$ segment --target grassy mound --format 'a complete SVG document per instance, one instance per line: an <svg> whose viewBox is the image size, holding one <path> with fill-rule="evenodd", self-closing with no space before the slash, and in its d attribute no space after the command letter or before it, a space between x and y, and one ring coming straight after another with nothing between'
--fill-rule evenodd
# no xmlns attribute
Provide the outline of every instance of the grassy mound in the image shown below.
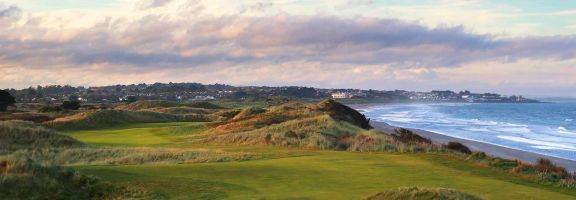
<svg viewBox="0 0 576 200"><path fill-rule="evenodd" d="M23 160L5 159L0 161L0 199L148 199L153 197L150 194L142 190L130 189L123 187L117 187L107 183L102 182L95 177L83 175L76 171L70 169L59 167L50 167L42 166L30 160Z"/></svg>
<svg viewBox="0 0 576 200"><path fill-rule="evenodd" d="M40 148L65 147L79 147L84 145L82 143L68 136L60 134L56 132L37 125L31 122L19 121L5 121L0 123L0 154L21 149Z"/></svg>
<svg viewBox="0 0 576 200"><path fill-rule="evenodd" d="M251 145L267 145L300 147L320 149L329 149L363 151L384 151L407 152L436 151L446 151L440 146L432 144L429 140L407 131L400 131L395 134L384 134L374 130L370 130L369 119L355 110L332 100L326 100L316 104L305 104L292 102L277 106L273 106L265 109L251 107L246 109L221 112L214 114L229 119L212 127L196 138L199 141L206 143Z"/></svg>
<svg viewBox="0 0 576 200"><path fill-rule="evenodd" d="M179 115L192 114L211 114L215 111L213 111L209 109L201 108L196 108L184 107L180 106L182 107L176 107L160 108L156 108L146 109L142 111L148 111L164 113L171 114Z"/></svg>
<svg viewBox="0 0 576 200"><path fill-rule="evenodd" d="M468 194L456 191L452 189L438 188L427 188L411 187L406 188L401 188L380 193L371 196L365 199L368 200L433 200L431 199L438 200L481 200L481 198Z"/></svg>
<svg viewBox="0 0 576 200"><path fill-rule="evenodd" d="M250 107L243 109L231 119L234 120L238 120L246 118L252 116L262 113L266 112L266 110L258 107Z"/></svg>
<svg viewBox="0 0 576 200"><path fill-rule="evenodd" d="M252 129L249 128L243 131L238 132L231 130L217 134L210 134L204 141L212 143L227 144L238 144L249 145L258 144L284 146L291 146L326 149L347 149L348 140L352 139L355 135L365 130L346 122L335 120L326 115L319 115L321 116L307 118L303 119L289 120L285 122ZM214 130L218 130L220 127L216 127Z"/></svg>
<svg viewBox="0 0 576 200"><path fill-rule="evenodd" d="M222 107L211 103L209 102L201 102L183 103L167 101L163 101L155 100L153 101L139 101L126 105L116 107L117 110L130 110L134 111L147 109L158 108L183 107L195 108L210 109L222 109Z"/></svg>
<svg viewBox="0 0 576 200"><path fill-rule="evenodd" d="M370 129L372 128L369 123L369 119L367 119L364 115L357 111L343 104L337 102L333 100L329 99L330 100L325 100L317 104L308 106L308 108L314 111L320 111L329 114L332 118L348 122L365 129Z"/></svg>
<svg viewBox="0 0 576 200"><path fill-rule="evenodd" d="M203 115L175 115L162 113L141 111L113 110L103 110L99 111L91 111L61 118L44 123L46 126L61 130L93 129L118 125L134 123L149 123L172 122L182 122L186 121L190 122L197 121L210 121L211 119Z"/></svg>
<svg viewBox="0 0 576 200"><path fill-rule="evenodd" d="M363 134L371 127L366 123L370 122L365 117L356 111L346 106L331 100L327 100L318 104L310 105L306 105L298 103L289 103L278 106L271 107L266 110L261 108L251 107L237 111L224 113L230 115L235 114L233 118L218 125L206 131L200 141L205 142L223 144L236 144L251 145L258 144L265 145L288 146L325 149L348 149L349 147L360 148L358 144L374 144L381 141L385 135L379 134Z"/></svg>
<svg viewBox="0 0 576 200"><path fill-rule="evenodd" d="M55 119L54 115L50 114L41 113L29 112L23 112L21 113L2 113L0 116L0 121L18 120L27 121L38 122L38 123Z"/></svg>

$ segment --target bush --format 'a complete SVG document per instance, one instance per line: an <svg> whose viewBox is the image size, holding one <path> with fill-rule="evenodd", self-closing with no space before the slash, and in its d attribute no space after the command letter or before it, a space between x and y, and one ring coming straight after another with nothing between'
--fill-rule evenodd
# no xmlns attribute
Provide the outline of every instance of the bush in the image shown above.
<svg viewBox="0 0 576 200"><path fill-rule="evenodd" d="M484 152L473 152L468 158L468 159L479 160L483 160L487 158L488 157L486 153Z"/></svg>
<svg viewBox="0 0 576 200"><path fill-rule="evenodd" d="M375 194L364 199L369 200L433 200L431 199L438 200L481 200L481 198L472 195L457 191L453 189L437 188L428 188L410 187L405 188L399 188L395 190L391 190L384 192Z"/></svg>
<svg viewBox="0 0 576 200"><path fill-rule="evenodd" d="M413 133L413 132L407 129L401 128L395 130L395 134L392 134L393 137L397 140L404 143L417 143L432 144L431 140L427 138L425 138Z"/></svg>
<svg viewBox="0 0 576 200"><path fill-rule="evenodd" d="M472 151L466 146L460 143L456 142L448 142L447 145L444 146L445 148L460 152L466 154L472 154Z"/></svg>
<svg viewBox="0 0 576 200"><path fill-rule="evenodd" d="M80 109L81 106L80 101L72 100L74 101L64 101L61 106L63 109L68 110L76 110Z"/></svg>
<svg viewBox="0 0 576 200"><path fill-rule="evenodd" d="M44 113L57 112L62 111L62 107L58 106L55 106L45 105L41 107L38 110L38 112Z"/></svg>
<svg viewBox="0 0 576 200"><path fill-rule="evenodd" d="M536 163L534 167L537 171L541 173L552 174L557 176L561 178L566 178L569 174L564 167L557 166L553 164L550 160L542 158L539 158Z"/></svg>
<svg viewBox="0 0 576 200"><path fill-rule="evenodd" d="M8 106L14 105L16 103L15 99L8 91L4 90L0 90L0 111L6 111Z"/></svg>

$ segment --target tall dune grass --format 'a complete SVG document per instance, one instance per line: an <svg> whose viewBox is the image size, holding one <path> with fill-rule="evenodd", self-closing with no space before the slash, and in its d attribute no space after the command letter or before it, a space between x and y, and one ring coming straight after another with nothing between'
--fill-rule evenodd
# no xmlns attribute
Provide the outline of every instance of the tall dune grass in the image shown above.
<svg viewBox="0 0 576 200"><path fill-rule="evenodd" d="M80 147L85 145L82 143L68 136L60 134L54 131L30 122L22 121L0 121L0 154L6 153L21 149L42 148L65 147Z"/></svg>
<svg viewBox="0 0 576 200"><path fill-rule="evenodd" d="M365 198L365 200L481 200L481 198L476 196L457 191L453 189L439 188L433 188L411 187L407 187L405 188L400 188L379 193L373 195L369 197Z"/></svg>
<svg viewBox="0 0 576 200"><path fill-rule="evenodd" d="M151 164L168 164L191 163L219 162L238 161L260 159L265 156L259 153L231 152L212 150L198 150L162 148L45 148L43 149L20 150L3 157L11 157L19 159L29 159L34 160L44 165L128 165Z"/></svg>
<svg viewBox="0 0 576 200"><path fill-rule="evenodd" d="M13 159L0 159L0 199L103 199L157 199L162 197L154 195L143 190L134 188L119 187L100 181L97 177L82 175L77 171L67 168L52 166L44 166L28 159L23 160Z"/></svg>

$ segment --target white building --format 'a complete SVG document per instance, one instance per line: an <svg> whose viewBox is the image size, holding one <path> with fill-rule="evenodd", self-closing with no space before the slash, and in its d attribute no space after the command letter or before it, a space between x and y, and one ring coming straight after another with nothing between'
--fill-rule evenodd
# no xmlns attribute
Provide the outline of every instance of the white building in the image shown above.
<svg viewBox="0 0 576 200"><path fill-rule="evenodd" d="M331 94L332 98L337 99L342 99L351 98L352 96L351 94L343 92L336 92L338 93L333 93Z"/></svg>

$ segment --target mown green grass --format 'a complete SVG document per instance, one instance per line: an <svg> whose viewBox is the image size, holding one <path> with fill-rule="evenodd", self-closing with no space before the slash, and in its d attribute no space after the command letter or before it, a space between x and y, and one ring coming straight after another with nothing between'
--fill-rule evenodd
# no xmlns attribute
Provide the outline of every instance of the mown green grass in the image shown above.
<svg viewBox="0 0 576 200"><path fill-rule="evenodd" d="M434 187L451 188L487 199L576 199L576 191L538 184L533 181L501 171L490 170L449 154L421 153L417 154L371 153L337 151L318 151L290 148L258 146L243 146L190 144L185 142L188 138L205 130L201 123L161 123L157 124L138 124L98 130L70 132L72 136L88 144L112 146L145 146L217 149L227 151L260 152L283 154L265 159L236 162L182 164L98 166L77 166L76 168L86 173L98 176L105 180L122 185L145 188L152 192L158 192L173 199L361 199L376 193L401 187Z"/></svg>
<svg viewBox="0 0 576 200"><path fill-rule="evenodd" d="M197 133L206 130L202 122L174 122L172 123L151 123L135 124L116 126L112 128L93 130L74 131L68 132L71 136L86 143L99 146L158 146L182 142L188 135Z"/></svg>
<svg viewBox="0 0 576 200"><path fill-rule="evenodd" d="M79 167L81 171L99 176L106 180L121 184L142 186L156 192L163 193L174 199L228 198L233 199L360 199L375 193L400 187L407 187L411 186L452 188L488 199L575 199L576 191L547 187L503 173L492 171L446 155L423 154L361 153L321 151L309 156L239 162L191 164L182 165L96 166Z"/></svg>

